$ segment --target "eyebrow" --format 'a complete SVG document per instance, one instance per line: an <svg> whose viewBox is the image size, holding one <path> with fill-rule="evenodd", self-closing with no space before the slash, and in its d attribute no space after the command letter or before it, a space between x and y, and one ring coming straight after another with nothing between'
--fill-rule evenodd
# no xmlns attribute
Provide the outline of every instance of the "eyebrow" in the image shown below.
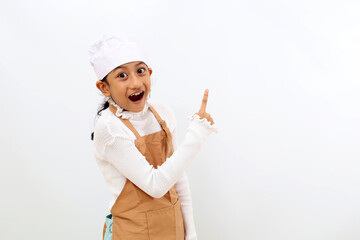
<svg viewBox="0 0 360 240"><path fill-rule="evenodd" d="M112 70L115 71L120 68L126 68L126 66L121 65L117 67ZM146 65L145 63L141 61L142 62L140 62L134 65L136 66L141 64L145 64Z"/></svg>

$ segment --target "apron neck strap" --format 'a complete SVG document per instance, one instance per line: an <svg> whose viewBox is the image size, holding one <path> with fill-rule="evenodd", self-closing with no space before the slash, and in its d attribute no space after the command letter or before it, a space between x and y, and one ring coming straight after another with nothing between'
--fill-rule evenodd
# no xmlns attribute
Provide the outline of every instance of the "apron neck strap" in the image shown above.
<svg viewBox="0 0 360 240"><path fill-rule="evenodd" d="M166 133L167 139L167 157L170 157L173 153L174 152L172 140L172 136L170 131L166 124L166 123L160 116L152 106L152 105L149 104L149 107L156 119L159 123L162 129ZM121 117L117 117L135 134L136 138L141 138L140 134L136 130L128 119L125 119L120 116ZM113 105L109 104L109 109L115 114L117 109Z"/></svg>
<svg viewBox="0 0 360 240"><path fill-rule="evenodd" d="M172 140L172 136L170 131L166 124L167 123L163 120L161 118L159 115L151 105L149 105L150 110L152 111L155 117L161 126L162 128L165 132L167 136L167 157L170 157L173 153L174 152Z"/></svg>
<svg viewBox="0 0 360 240"><path fill-rule="evenodd" d="M162 129L166 133L167 139L167 157L170 157L173 153L174 152L172 140L172 136L170 131L166 124L166 123L160 116L153 107L153 106L149 104L149 107L156 119L159 123ZM125 119L120 116L121 117L117 117L135 134L136 138L141 138L141 137L137 130L136 130L128 119ZM109 108L114 115L117 115L115 114L117 110L116 107L111 104L109 104Z"/></svg>
<svg viewBox="0 0 360 240"><path fill-rule="evenodd" d="M141 137L140 135L130 122L128 119L125 119L120 116L121 117L118 117L131 131L135 134L136 138L140 138ZM109 104L109 108L114 114L114 116L117 110L116 107L111 104Z"/></svg>

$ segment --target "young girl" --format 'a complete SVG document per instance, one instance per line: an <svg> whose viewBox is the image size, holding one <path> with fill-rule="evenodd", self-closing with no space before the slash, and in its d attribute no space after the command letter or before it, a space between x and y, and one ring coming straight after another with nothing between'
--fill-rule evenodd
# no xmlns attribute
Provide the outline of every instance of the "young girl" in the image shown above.
<svg viewBox="0 0 360 240"><path fill-rule="evenodd" d="M187 176L185 171L200 150L201 146L210 134L218 131L210 114L206 113L208 90L205 91L199 112L189 116L189 125L183 143L177 147L176 136L176 120L173 112L167 105L158 103L150 103L149 96L151 89L150 77L152 73L152 69L148 67L149 62L145 53L133 37L117 34L109 34L104 36L90 47L89 51L90 61L98 79L96 86L107 98L101 110L91 137L94 141L94 152L97 163L114 197L109 204L109 213L106 217L103 229L103 239L122 240L193 240L197 239L194 222L191 195Z"/></svg>

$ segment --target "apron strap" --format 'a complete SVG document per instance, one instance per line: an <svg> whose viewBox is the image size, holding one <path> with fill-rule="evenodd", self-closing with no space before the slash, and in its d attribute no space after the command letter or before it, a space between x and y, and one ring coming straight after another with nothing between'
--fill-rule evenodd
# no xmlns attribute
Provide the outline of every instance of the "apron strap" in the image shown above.
<svg viewBox="0 0 360 240"><path fill-rule="evenodd" d="M160 116L152 106L152 105L149 104L149 107L152 112L159 123L163 131L164 130L165 131L167 138L167 157L170 157L173 153L174 152L172 140L172 136L170 131L166 124L166 123ZM136 138L140 138L141 137L140 135L128 119L125 119L121 117L118 118L135 134ZM111 111L115 114L116 113L116 109L113 105L109 104L109 107Z"/></svg>
<svg viewBox="0 0 360 240"><path fill-rule="evenodd" d="M128 119L125 119L121 117L118 117L131 131L135 134L136 138L140 138L141 137L140 135L130 122ZM115 112L116 114L116 108L111 104L109 104L109 108L116 116Z"/></svg>
<svg viewBox="0 0 360 240"><path fill-rule="evenodd" d="M140 135L137 131L133 126L129 120L127 119L125 119L120 117L121 121L135 134L136 138L140 138L141 137Z"/></svg>
<svg viewBox="0 0 360 240"><path fill-rule="evenodd" d="M161 118L154 108L150 105L149 106L150 110L152 111L155 117L161 126L162 128L165 132L167 136L167 157L170 157L173 153L174 152L172 140L172 136L170 131L166 124L167 123L163 120Z"/></svg>

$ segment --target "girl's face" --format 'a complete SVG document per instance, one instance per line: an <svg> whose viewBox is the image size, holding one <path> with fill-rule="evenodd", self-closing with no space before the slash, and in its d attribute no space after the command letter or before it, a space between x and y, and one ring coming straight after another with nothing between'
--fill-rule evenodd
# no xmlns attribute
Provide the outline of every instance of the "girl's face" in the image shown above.
<svg viewBox="0 0 360 240"><path fill-rule="evenodd" d="M102 91L104 95L108 97L111 95L114 100L118 105L126 110L134 112L139 112L143 110L148 95L151 89L151 85L150 76L152 73L152 69L147 67L146 63L139 61L134 61L121 65L110 72L107 76L108 85L102 81L98 81L96 85Z"/></svg>

